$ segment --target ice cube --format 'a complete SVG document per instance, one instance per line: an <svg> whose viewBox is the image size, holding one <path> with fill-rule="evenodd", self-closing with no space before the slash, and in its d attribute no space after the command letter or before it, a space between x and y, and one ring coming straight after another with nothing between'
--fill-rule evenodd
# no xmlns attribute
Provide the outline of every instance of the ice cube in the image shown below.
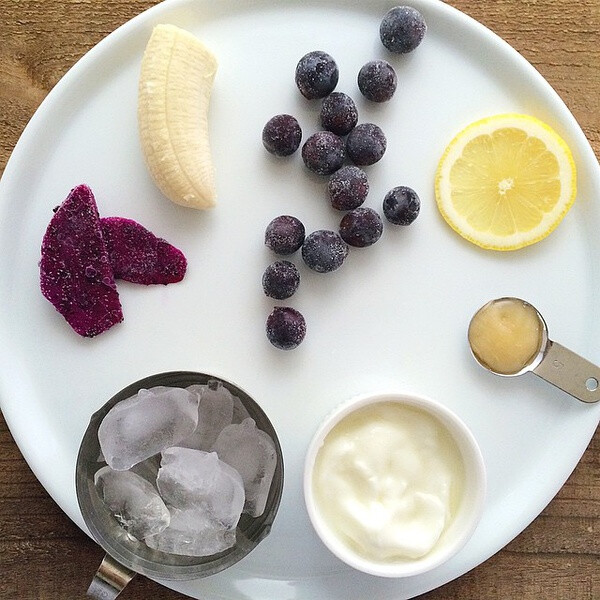
<svg viewBox="0 0 600 600"><path fill-rule="evenodd" d="M211 448L222 429L232 423L233 405L233 395L219 380L210 380L207 385L198 385L188 386L188 390L198 395L199 402L198 415L198 425L192 435L178 444L178 446L207 451Z"/></svg>
<svg viewBox="0 0 600 600"><path fill-rule="evenodd" d="M158 472L160 465L160 455L156 455L134 465L129 471L137 474L154 486L156 486L156 481Z"/></svg>
<svg viewBox="0 0 600 600"><path fill-rule="evenodd" d="M169 505L182 510L201 507L214 520L219 521L226 529L235 528L239 520L244 504L244 488L241 476L236 470L219 459L216 454L188 448L173 447L164 451L157 480L158 489L164 501Z"/></svg>
<svg viewBox="0 0 600 600"><path fill-rule="evenodd" d="M99 427L98 436L102 452L108 465L115 470L125 470L175 444L189 436L196 428L198 416L198 405L196 395L182 388L158 386L147 390L142 388L135 396L118 403L107 413Z"/></svg>
<svg viewBox="0 0 600 600"><path fill-rule="evenodd" d="M251 417L248 411L238 396L233 396L233 407L232 424L240 424L246 419Z"/></svg>
<svg viewBox="0 0 600 600"><path fill-rule="evenodd" d="M196 506L182 510L175 508L171 508L171 521L169 527L158 534L145 539L145 543L152 549L173 554L191 556L210 556L221 552L233 546L236 540L235 526L227 527L210 515L206 507Z"/></svg>
<svg viewBox="0 0 600 600"><path fill-rule="evenodd" d="M256 518L263 513L276 466L277 458L275 446L269 435L257 428L253 419L247 418L240 424L233 424L224 428L212 448L222 460L238 471L243 480L246 498L243 511Z"/></svg>
<svg viewBox="0 0 600 600"><path fill-rule="evenodd" d="M107 507L127 532L138 540L142 540L148 536L158 534L169 526L170 520L170 512L154 487L147 481L138 475L128 471L115 471L106 465L95 473L94 481L99 494Z"/></svg>

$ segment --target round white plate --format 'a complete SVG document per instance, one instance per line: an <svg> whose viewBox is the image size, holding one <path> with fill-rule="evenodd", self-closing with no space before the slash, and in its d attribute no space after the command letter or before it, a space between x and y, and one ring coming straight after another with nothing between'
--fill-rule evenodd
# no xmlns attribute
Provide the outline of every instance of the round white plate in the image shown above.
<svg viewBox="0 0 600 600"><path fill-rule="evenodd" d="M264 406L280 435L287 469L283 502L271 535L247 558L223 574L172 586L196 598L288 600L311 597L324 600L405 599L432 589L478 565L519 533L547 504L574 468L598 424L600 406L583 405L532 376L502 380L482 370L470 356L465 335L470 316L488 299L509 295L525 298L539 308L549 324L551 338L600 363L598 244L600 169L580 127L551 88L525 60L487 29L439 1L414 0L430 26L424 42L411 56L389 56L378 40L378 27L389 0L304 2L169 0L127 23L87 54L53 90L28 125L6 169L0 188L0 392L2 409L23 454L46 489L72 519L82 526L74 491L74 465L79 444L91 413L125 385L150 374L171 370L198 370L223 376L249 391ZM465 420L480 443L489 473L489 493L483 519L472 540L454 560L430 573L402 581L380 579L351 571L324 549L311 528L302 502L301 471L306 447L322 416L353 394L390 388L437 398ZM382 161L368 169L372 189L365 205L381 209L382 196L395 185L411 185L422 196L421 216L408 228L385 227L383 238L373 248L353 250L342 269L326 276L311 272L294 256L303 276L300 291L288 303L304 313L309 328L305 342L294 352L278 352L265 339L264 322L272 306L261 290L261 272L274 257L263 246L264 227L277 214L296 214L309 230L337 227L340 215L329 208L323 181L305 171L299 154L277 161L261 145L261 128L272 115L286 111L298 116L306 136L317 129L319 103L304 101L294 86L294 68L301 55L313 49L323 49L335 56L341 72L338 88L356 98L362 120L379 123L388 136L388 150ZM462 240L444 224L434 205L433 176L440 153L453 135L470 121L505 110L530 113L552 124L572 148L579 171L579 195L573 208L551 237L525 250L502 254L483 251ZM132 217L181 248L189 258L189 271L182 284L148 287L119 283L125 321L95 339L80 339L38 291L40 242L53 211L74 185L85 182L94 190L101 215ZM220 64L211 104L210 129L218 178L219 203L212 212L191 211L171 204L155 189L142 160L136 129L137 80L141 56L154 24L170 21L197 34L216 53ZM385 57L398 69L399 89L390 103L374 106L360 99L355 76L363 63Z"/></svg>

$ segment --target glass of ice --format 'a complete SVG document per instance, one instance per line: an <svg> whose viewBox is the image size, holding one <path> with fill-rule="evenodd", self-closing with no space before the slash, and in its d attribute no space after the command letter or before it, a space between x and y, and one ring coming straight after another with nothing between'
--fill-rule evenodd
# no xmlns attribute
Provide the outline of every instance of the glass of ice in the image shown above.
<svg viewBox="0 0 600 600"><path fill-rule="evenodd" d="M214 574L235 564L256 547L269 533L280 503L283 486L283 458L278 438L274 428L264 411L247 393L233 384L218 377L197 372L179 371L158 374L139 380L120 391L92 416L79 450L76 469L76 489L79 506L86 524L92 536L107 554L88 592L92 597L115 598L135 573L165 580L180 580L200 578ZM217 380L241 401L242 408L256 422L256 428L266 433L274 443L277 459L272 483L269 490L264 511L257 518L243 513L237 525L235 544L226 550L210 556L187 556L158 551L137 540L121 527L100 496L94 480L96 474L105 464L98 437L98 430L105 416L118 403L133 396L140 390L161 386L185 388L206 385ZM160 455L155 458L158 467Z"/></svg>

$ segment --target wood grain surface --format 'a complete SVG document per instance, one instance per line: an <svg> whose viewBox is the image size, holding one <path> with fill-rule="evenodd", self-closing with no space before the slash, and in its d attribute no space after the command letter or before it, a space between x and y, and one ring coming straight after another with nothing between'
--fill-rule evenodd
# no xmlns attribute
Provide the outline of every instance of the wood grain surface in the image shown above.
<svg viewBox="0 0 600 600"><path fill-rule="evenodd" d="M600 600L600 431L595 437L567 484L531 526L494 557L461 578L423 596L420 600L500 600L516 598L523 600ZM52 87L86 51L121 24L157 2L144 0L0 0L0 174L29 118ZM0 415L0 600L52 599L57 600L83 598L91 577L104 554L58 508L29 470ZM488 26L521 52L545 77L559 93L584 130L595 151L600 157L600 0L450 0L452 4ZM121 596L125 600L184 598L141 577L136 579Z"/></svg>

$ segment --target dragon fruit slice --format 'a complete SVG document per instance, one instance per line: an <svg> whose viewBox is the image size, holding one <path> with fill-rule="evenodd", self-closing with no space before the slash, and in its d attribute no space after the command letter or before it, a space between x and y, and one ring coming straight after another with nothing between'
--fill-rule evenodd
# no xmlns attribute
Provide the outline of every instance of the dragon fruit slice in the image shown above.
<svg viewBox="0 0 600 600"><path fill-rule="evenodd" d="M102 234L97 206L91 189L85 185L79 185L72 190L64 202L58 207L47 228L42 243L40 269L40 287L43 294L77 333L85 337L94 337L123 320L122 310L108 255Z"/></svg>
<svg viewBox="0 0 600 600"><path fill-rule="evenodd" d="M118 217L109 217L100 219L102 231L114 277L120 279L140 284L166 284L179 282L184 278L188 262L182 252L164 240L158 237L137 222L130 219Z"/></svg>

